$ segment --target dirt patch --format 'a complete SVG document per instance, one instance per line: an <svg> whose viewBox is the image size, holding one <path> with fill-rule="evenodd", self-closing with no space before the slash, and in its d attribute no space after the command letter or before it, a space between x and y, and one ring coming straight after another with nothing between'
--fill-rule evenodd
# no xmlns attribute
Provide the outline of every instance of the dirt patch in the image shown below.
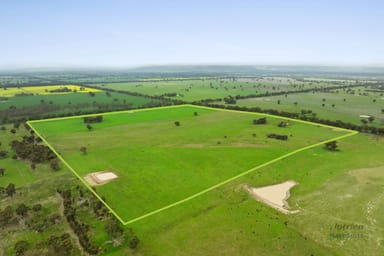
<svg viewBox="0 0 384 256"><path fill-rule="evenodd" d="M84 179L89 185L93 186L97 186L105 184L119 177L113 172L109 171L101 171L103 172L98 172L90 173L85 176L84 175Z"/></svg>
<svg viewBox="0 0 384 256"><path fill-rule="evenodd" d="M332 128L332 131L339 132L344 132L345 130L340 129L336 128Z"/></svg>
<svg viewBox="0 0 384 256"><path fill-rule="evenodd" d="M289 190L294 186L298 184L295 181L289 180L282 183L263 187L255 188L245 185L244 187L254 199L267 205L285 214L290 214L297 213L298 210L293 211L289 210L288 204L286 200L289 198L290 194Z"/></svg>

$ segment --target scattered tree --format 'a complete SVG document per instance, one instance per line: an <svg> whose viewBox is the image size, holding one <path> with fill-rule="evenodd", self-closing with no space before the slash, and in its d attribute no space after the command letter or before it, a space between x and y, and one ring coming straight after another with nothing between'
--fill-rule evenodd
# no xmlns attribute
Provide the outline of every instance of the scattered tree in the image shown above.
<svg viewBox="0 0 384 256"><path fill-rule="evenodd" d="M34 206L33 204L32 210L35 212L37 212L41 210L42 209L42 205L40 204L35 204Z"/></svg>
<svg viewBox="0 0 384 256"><path fill-rule="evenodd" d="M136 235L134 235L129 241L129 247L132 249L136 249L140 241Z"/></svg>
<svg viewBox="0 0 384 256"><path fill-rule="evenodd" d="M174 122L175 126L180 126L180 122L178 121L176 121Z"/></svg>
<svg viewBox="0 0 384 256"><path fill-rule="evenodd" d="M0 168L0 176L4 176L5 170L5 168Z"/></svg>
<svg viewBox="0 0 384 256"><path fill-rule="evenodd" d="M288 126L290 124L288 122L282 121L278 124L278 128L279 127L283 128Z"/></svg>
<svg viewBox="0 0 384 256"><path fill-rule="evenodd" d="M87 154L87 148L84 146L83 145L80 149L80 150L83 154L83 155Z"/></svg>
<svg viewBox="0 0 384 256"><path fill-rule="evenodd" d="M17 242L16 243L14 247L15 252L16 256L20 256L24 255L26 251L27 251L29 247L29 243L27 241L21 240Z"/></svg>
<svg viewBox="0 0 384 256"><path fill-rule="evenodd" d="M89 131L92 130L92 126L89 124L86 125L86 126Z"/></svg>
<svg viewBox="0 0 384 256"><path fill-rule="evenodd" d="M105 223L105 230L110 236L114 238L117 237L122 234L123 230L120 224L114 218L109 220Z"/></svg>
<svg viewBox="0 0 384 256"><path fill-rule="evenodd" d="M29 209L24 203L20 204L16 209L16 214L21 216L24 217L26 216Z"/></svg>
<svg viewBox="0 0 384 256"><path fill-rule="evenodd" d="M8 183L10 184L6 187L6 191L7 195L12 197L15 193L16 192L15 185L12 183Z"/></svg>
<svg viewBox="0 0 384 256"><path fill-rule="evenodd" d="M325 148L328 150L332 151L336 151L338 147L337 142L338 141L331 141L326 143L325 144Z"/></svg>
<svg viewBox="0 0 384 256"><path fill-rule="evenodd" d="M0 159L4 159L8 157L8 152L3 150L4 151L0 151Z"/></svg>
<svg viewBox="0 0 384 256"><path fill-rule="evenodd" d="M262 124L266 124L267 122L266 117L261 117L263 118L255 119L253 121L254 126L255 125Z"/></svg>
<svg viewBox="0 0 384 256"><path fill-rule="evenodd" d="M53 171L58 171L59 169L59 161L56 159L58 158L51 160L50 162L50 166Z"/></svg>

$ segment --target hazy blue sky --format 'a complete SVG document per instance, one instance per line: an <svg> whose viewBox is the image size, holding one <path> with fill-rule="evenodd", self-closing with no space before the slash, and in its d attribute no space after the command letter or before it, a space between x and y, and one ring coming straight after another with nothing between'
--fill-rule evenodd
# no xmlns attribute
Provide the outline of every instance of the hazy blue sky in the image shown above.
<svg viewBox="0 0 384 256"><path fill-rule="evenodd" d="M140 0L136 1L58 0L0 0L0 67L73 65L82 66L133 66L147 64L230 64L310 64L367 65L384 64L384 1L301 0L224 1L197 0L181 1L152 1Z"/></svg>

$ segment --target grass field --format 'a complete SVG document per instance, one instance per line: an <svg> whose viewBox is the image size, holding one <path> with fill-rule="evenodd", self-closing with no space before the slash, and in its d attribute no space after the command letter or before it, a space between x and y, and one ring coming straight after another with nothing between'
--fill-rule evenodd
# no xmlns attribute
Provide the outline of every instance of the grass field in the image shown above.
<svg viewBox="0 0 384 256"><path fill-rule="evenodd" d="M356 124L361 124L361 120L360 115L373 115L375 118L371 125L384 126L384 113L381 111L384 107L384 98L378 93L367 93L367 95L352 95L342 91L338 93L324 92L288 94L286 98L284 95L280 96L253 98L238 100L236 105L250 107L255 107L255 106L267 109L274 109L292 112L300 113L302 109L311 110L316 113L318 118L333 120L340 120ZM361 91L365 91L362 87ZM298 105L294 105L296 101ZM354 89L358 90L359 88Z"/></svg>
<svg viewBox="0 0 384 256"><path fill-rule="evenodd" d="M0 97L13 97L18 95L19 94L25 94L42 95L59 94L80 93L98 92L101 91L96 89L85 87L83 87L75 85L51 85L49 86L39 86L17 87L12 87L8 88L4 87L0 89ZM59 90L65 88L72 91L64 92L56 91L54 90Z"/></svg>
<svg viewBox="0 0 384 256"><path fill-rule="evenodd" d="M144 98L146 97L134 96L112 92L108 93L100 91L92 94L84 93L53 94L45 95L32 95L11 97L4 101L0 101L0 120L8 119L9 120L37 116L37 118L51 117L57 115L76 115L98 111L112 111L130 109L158 103L160 102L159 100Z"/></svg>
<svg viewBox="0 0 384 256"><path fill-rule="evenodd" d="M178 95L171 98L183 100L189 102L207 99L212 99L223 98L228 96L245 95L253 94L253 95L285 91L292 91L309 88L324 88L335 84L325 82L313 84L309 82L307 83L300 82L293 79L285 78L239 78L235 79L209 79L171 81L143 82L127 83L107 83L102 85L101 88L105 87L110 89L134 92L155 96L162 95L169 93L175 93Z"/></svg>
<svg viewBox="0 0 384 256"><path fill-rule="evenodd" d="M94 104L131 104L132 106L136 106L143 105L150 102L151 100L146 98L117 93L110 93L110 96L108 96L103 92L96 92L93 97L87 94L81 93L64 94L56 95L42 95L26 96L14 97L10 98L6 101L0 102L0 110L8 109L13 106L17 108L21 108L33 106L44 105L54 105L59 106L62 108L75 108L76 105L80 104L82 110L86 110L88 108L94 108Z"/></svg>
<svg viewBox="0 0 384 256"><path fill-rule="evenodd" d="M29 123L44 138L73 169L81 177L91 172L108 170L113 171L120 177L116 180L96 188L98 195L105 197L108 205L115 211L122 221L126 222L196 194L253 168L306 147L338 137L351 134L347 131L333 129L291 120L286 128L276 127L282 118L268 116L268 125L253 125L251 120L266 116L261 114L227 111L191 106L178 106L176 107L152 109L130 112L106 114L102 123L93 124L93 129L89 131L84 124L83 119L79 117L37 121ZM288 142L265 138L268 133L285 134L289 136ZM83 145L89 150L85 156L79 150ZM174 121L179 121L181 125L175 127Z"/></svg>
<svg viewBox="0 0 384 256"><path fill-rule="evenodd" d="M263 256L276 255L309 255L324 256L333 255L356 256L365 255L380 256L384 250L383 235L383 218L382 211L384 207L382 202L383 166L381 156L384 145L382 138L361 134L339 141L340 152L331 152L324 150L321 146L300 152L282 161L277 162L241 178L185 204L131 225L143 239L139 253L146 255L257 255ZM300 213L293 215L284 215L256 201L240 188L244 183L255 187L278 183L292 178L300 184L291 191L289 204L298 207ZM330 239L330 233L335 224L349 224L363 225L363 230L353 233L363 233L363 238Z"/></svg>

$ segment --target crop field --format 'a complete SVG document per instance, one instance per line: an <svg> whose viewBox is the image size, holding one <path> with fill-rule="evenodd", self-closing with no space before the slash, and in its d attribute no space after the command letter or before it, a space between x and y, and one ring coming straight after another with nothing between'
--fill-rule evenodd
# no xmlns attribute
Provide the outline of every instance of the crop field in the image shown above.
<svg viewBox="0 0 384 256"><path fill-rule="evenodd" d="M338 92L325 92L303 93L292 94L277 96L243 99L237 101L237 105L249 107L255 107L255 106L267 109L274 109L292 112L300 113L302 109L311 110L320 118L332 120L340 120L356 124L361 124L361 119L360 115L370 115L376 118L371 123L371 125L382 126L384 125L384 98L381 92L365 92L365 88L361 87L358 87L353 89L357 93L353 94L341 90ZM361 91L360 96L358 91Z"/></svg>
<svg viewBox="0 0 384 256"><path fill-rule="evenodd" d="M354 134L354 132L266 115L234 111L229 111L186 105L169 107L103 114L102 122L93 124L87 128L83 117L52 119L28 122L31 126L85 184L84 176L90 173L104 171L112 171L119 177L106 184L94 188L99 198L105 198L105 203L123 223L127 224L159 212L168 208L196 197L267 165L276 162L294 154L331 140L344 138ZM266 137L270 133L287 135L287 140L279 140ZM267 118L267 124L253 125L253 119ZM286 121L289 125L283 128L277 125L282 121ZM86 152L79 150L86 147Z"/></svg>
<svg viewBox="0 0 384 256"><path fill-rule="evenodd" d="M256 95L268 93L288 91L293 91L311 88L324 88L336 85L331 83L321 82L314 84L310 82L301 82L293 79L281 78L248 78L226 79L206 79L171 81L163 81L124 83L106 83L99 87L132 92L136 92L148 95L157 96L161 95L190 102L206 99L214 99L223 98L228 96L245 95ZM169 95L173 93L173 97Z"/></svg>
<svg viewBox="0 0 384 256"><path fill-rule="evenodd" d="M100 92L100 90L86 87L83 87L75 85L50 85L48 86L39 86L17 87L9 87L11 88L4 87L0 89L0 97L12 97L25 94L40 95L61 94L78 93L76 92L83 93L96 92Z"/></svg>
<svg viewBox="0 0 384 256"><path fill-rule="evenodd" d="M81 107L83 110L87 108L92 108L96 105L101 104L124 104L128 105L137 106L148 103L152 100L141 97L128 95L117 93L110 93L109 96L102 91L94 93L93 97L88 94L80 93L65 94L55 95L57 94L49 95L40 95L28 96L12 97L5 101L0 101L0 110L10 109L13 106L17 108L23 108L33 106L45 105L58 106L62 108L71 108L75 109L77 104L81 104Z"/></svg>
<svg viewBox="0 0 384 256"><path fill-rule="evenodd" d="M159 103L160 100L151 99L139 96L133 96L125 94L112 92L106 92L99 90L97 92L87 93L70 93L56 94L56 93L32 95L26 94L22 96L9 97L5 98L0 98L0 120L24 118L28 116L37 118L50 117L57 115L62 115L66 114L73 115L85 114L94 111L107 111L129 109ZM0 93L4 91L0 89Z"/></svg>

